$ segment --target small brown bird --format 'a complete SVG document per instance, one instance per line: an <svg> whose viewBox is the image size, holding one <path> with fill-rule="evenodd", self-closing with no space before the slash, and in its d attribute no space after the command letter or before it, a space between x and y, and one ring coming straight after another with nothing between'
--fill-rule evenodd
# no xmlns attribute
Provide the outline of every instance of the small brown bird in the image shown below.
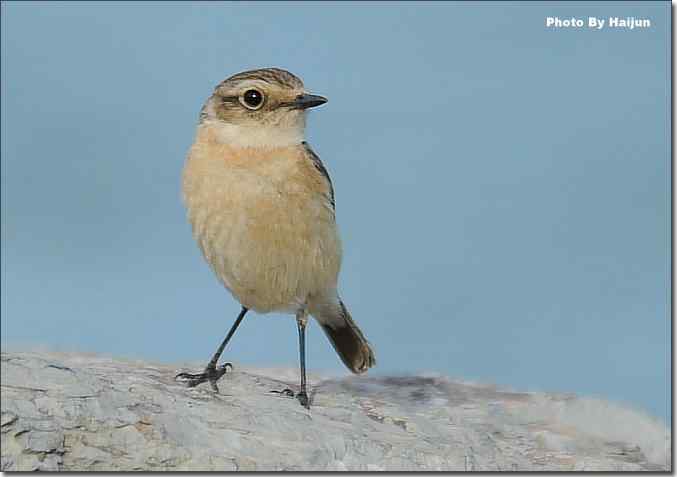
<svg viewBox="0 0 677 477"><path fill-rule="evenodd" d="M306 93L301 80L283 69L266 68L239 73L220 83L202 108L197 133L183 172L183 196L194 236L207 262L222 283L242 305L240 314L204 371L198 374L181 373L176 377L193 387L208 380L217 392L216 381L230 368L230 363L217 367L220 355L249 309L260 313L279 312L294 314L298 325L301 375L300 391L296 396L303 406L309 407L305 367L305 330L309 313L317 320L345 365L354 373L362 373L376 363L372 348L348 312L337 291L342 249L335 218L334 190L328 173L320 159L304 140L306 110L325 103L327 98Z"/></svg>

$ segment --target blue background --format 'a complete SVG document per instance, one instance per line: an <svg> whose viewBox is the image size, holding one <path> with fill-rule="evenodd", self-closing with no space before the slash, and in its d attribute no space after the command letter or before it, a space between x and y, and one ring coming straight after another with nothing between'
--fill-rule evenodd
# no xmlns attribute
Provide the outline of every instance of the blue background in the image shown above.
<svg viewBox="0 0 677 477"><path fill-rule="evenodd" d="M202 102L225 76L253 67L282 66L303 78L308 89L331 99L309 117L308 139L333 176L345 255L340 287L342 295L377 351L379 374L431 371L529 390L567 391L628 403L667 420L670 415L670 3L563 3L299 4L116 3L2 3L2 346L82 350L162 361L207 361L236 316L239 306L217 282L193 243L180 198L180 175ZM289 316L248 316L224 357L236 363L297 366L297 329ZM632 16L651 19L652 28L631 30L545 29L545 17ZM308 354L311 371L345 371L316 324L310 326Z"/></svg>

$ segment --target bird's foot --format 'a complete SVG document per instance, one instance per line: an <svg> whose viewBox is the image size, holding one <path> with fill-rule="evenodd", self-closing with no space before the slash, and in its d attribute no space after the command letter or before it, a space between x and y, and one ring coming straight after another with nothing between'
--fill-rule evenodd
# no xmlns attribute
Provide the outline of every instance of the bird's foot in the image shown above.
<svg viewBox="0 0 677 477"><path fill-rule="evenodd" d="M273 393L281 395L279 396L284 396L292 398L296 395L295 394L291 389L287 388L285 389L280 391L276 390L272 390L269 392Z"/></svg>
<svg viewBox="0 0 677 477"><path fill-rule="evenodd" d="M302 392L297 393L296 397L300 404L307 409L310 409L310 400L306 392L304 391L300 391Z"/></svg>
<svg viewBox="0 0 677 477"><path fill-rule="evenodd" d="M180 373L175 376L176 381L184 383L189 387L194 387L200 384L208 381L211 385L212 389L217 393L219 392L216 382L233 367L231 363L226 363L217 367L214 365L208 365L203 373L194 374L188 373Z"/></svg>
<svg viewBox="0 0 677 477"><path fill-rule="evenodd" d="M291 389L287 388L281 391L273 390L270 392L278 394L281 396L284 396L292 398L296 397L300 404L307 409L310 409L310 401L308 396L306 392L302 391L298 393L294 393Z"/></svg>

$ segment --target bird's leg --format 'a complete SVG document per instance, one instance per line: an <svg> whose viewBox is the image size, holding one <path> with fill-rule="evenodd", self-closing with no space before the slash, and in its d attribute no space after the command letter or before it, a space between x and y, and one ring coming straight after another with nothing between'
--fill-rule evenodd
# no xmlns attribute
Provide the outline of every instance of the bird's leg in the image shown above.
<svg viewBox="0 0 677 477"><path fill-rule="evenodd" d="M300 365L301 376L300 391L295 395L293 391L288 388L281 391L271 391L273 392L290 397L296 396L302 406L308 409L310 408L310 401L307 392L305 357L305 331L308 319L307 310L302 310L297 313L296 317L299 336L299 343Z"/></svg>
<svg viewBox="0 0 677 477"><path fill-rule="evenodd" d="M306 311L297 314L297 322L299 337L300 370L301 374L300 392L296 396L301 405L309 409L310 405L306 387L306 376L305 353L305 331L308 319Z"/></svg>
<svg viewBox="0 0 677 477"><path fill-rule="evenodd" d="M232 363L226 363L218 367L216 366L220 357L226 346L240 324L248 310L246 307L243 307L235 322L232 326L224 340L218 348L210 361L207 365L203 373L194 374L188 373L180 373L176 375L175 380L187 383L187 387L194 387L204 382L209 381L213 390L218 393L219 391L216 382L227 372L229 368L232 369Z"/></svg>

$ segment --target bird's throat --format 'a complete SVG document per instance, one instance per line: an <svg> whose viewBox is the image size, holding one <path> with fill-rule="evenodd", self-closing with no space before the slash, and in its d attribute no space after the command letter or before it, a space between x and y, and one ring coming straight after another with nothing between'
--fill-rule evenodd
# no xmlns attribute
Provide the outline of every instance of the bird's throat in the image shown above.
<svg viewBox="0 0 677 477"><path fill-rule="evenodd" d="M261 125L254 127L247 125L232 124L219 121L205 121L200 124L198 134L206 136L210 141L225 145L242 148L257 148L272 149L297 145L301 143L304 139L304 133L303 129L295 126L286 127Z"/></svg>

